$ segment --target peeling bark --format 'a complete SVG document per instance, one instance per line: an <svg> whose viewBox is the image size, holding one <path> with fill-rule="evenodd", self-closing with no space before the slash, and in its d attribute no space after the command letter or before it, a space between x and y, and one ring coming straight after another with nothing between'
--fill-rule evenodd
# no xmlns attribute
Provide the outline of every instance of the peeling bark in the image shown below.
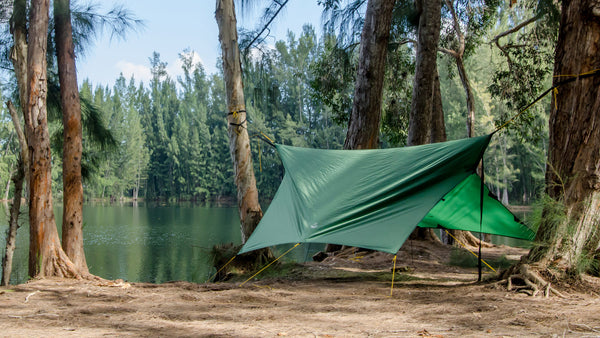
<svg viewBox="0 0 600 338"><path fill-rule="evenodd" d="M25 122L29 144L29 151L31 160L29 190L29 212L30 234L29 263L29 273L30 277L56 276L61 277L80 277L81 274L64 252L61 247L56 227L53 209L51 185L51 164L50 141L47 120L47 109L46 104L47 92L46 55L48 22L49 18L49 0L33 0L31 3L27 63L28 74L27 78L28 94L27 104L24 110Z"/></svg>
<svg viewBox="0 0 600 338"><path fill-rule="evenodd" d="M83 237L83 192L81 166L82 150L82 135L81 112L79 93L77 82L75 58L71 24L70 5L70 0L54 0L55 37L60 87L61 105L63 116L64 135L63 148L63 208L62 231L62 248L81 273L89 273L84 252Z"/></svg>

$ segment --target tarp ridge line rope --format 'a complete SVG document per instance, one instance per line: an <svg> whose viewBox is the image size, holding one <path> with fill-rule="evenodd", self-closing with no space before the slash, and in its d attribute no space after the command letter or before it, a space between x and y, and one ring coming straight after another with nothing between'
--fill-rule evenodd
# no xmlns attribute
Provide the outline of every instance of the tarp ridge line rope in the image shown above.
<svg viewBox="0 0 600 338"><path fill-rule="evenodd" d="M565 84L576 81L578 79L588 78L593 76L600 75L600 68L580 74L576 75L556 75L553 77L569 77L569 78L559 82L554 85L545 91L534 100L526 106L518 113L495 130L492 134L494 134L502 129L515 120L521 115L544 97L550 92L555 91L555 96L557 88Z"/></svg>

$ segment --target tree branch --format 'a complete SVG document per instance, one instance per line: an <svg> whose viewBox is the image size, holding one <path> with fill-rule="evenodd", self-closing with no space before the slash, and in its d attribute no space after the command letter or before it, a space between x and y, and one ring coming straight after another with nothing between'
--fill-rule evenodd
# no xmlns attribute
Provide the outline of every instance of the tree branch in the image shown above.
<svg viewBox="0 0 600 338"><path fill-rule="evenodd" d="M462 57L463 54L465 49L465 39L463 34L460 28L460 25L458 17L454 8L452 0L446 0L444 1L450 12L452 16L454 24L454 29L457 35L459 43L458 50L453 54L449 54L455 57Z"/></svg>
<svg viewBox="0 0 600 338"><path fill-rule="evenodd" d="M490 42L491 43L496 43L498 46L498 40L503 37L507 36L518 31L522 28L527 26L532 23L533 23L539 19L540 18L536 15L537 16L532 17L525 21L512 28L501 33L495 36Z"/></svg>
<svg viewBox="0 0 600 338"><path fill-rule="evenodd" d="M12 102L13 101L7 101L6 104L7 107L11 116L15 130L19 140L20 145L22 150L24 149L28 149L27 143L25 135L21 126L21 123L15 107Z"/></svg>
<svg viewBox="0 0 600 338"><path fill-rule="evenodd" d="M443 53L451 56L455 58L457 58L459 56L458 52L454 51L455 50L447 49L442 47L438 47L438 51L439 51Z"/></svg>
<svg viewBox="0 0 600 338"><path fill-rule="evenodd" d="M275 1L279 6L279 7L272 16L267 22L256 36L251 41L244 49L244 53L248 53L247 52L251 47L258 39L268 28L269 26L288 2L290 0L286 0L282 3L277 2L279 1Z"/></svg>

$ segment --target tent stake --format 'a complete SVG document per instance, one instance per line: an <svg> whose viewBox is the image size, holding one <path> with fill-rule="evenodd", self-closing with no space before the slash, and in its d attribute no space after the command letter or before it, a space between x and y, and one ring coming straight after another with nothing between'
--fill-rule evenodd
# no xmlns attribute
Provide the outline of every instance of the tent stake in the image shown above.
<svg viewBox="0 0 600 338"><path fill-rule="evenodd" d="M393 290L395 274L396 265L397 255L395 255L393 259L393 271L391 284L390 297L394 296L393 295Z"/></svg>
<svg viewBox="0 0 600 338"><path fill-rule="evenodd" d="M480 199L480 224L479 235L478 270L478 282L482 282L482 239L483 241L482 232L483 215L484 199L484 162L482 154L481 163L481 176Z"/></svg>

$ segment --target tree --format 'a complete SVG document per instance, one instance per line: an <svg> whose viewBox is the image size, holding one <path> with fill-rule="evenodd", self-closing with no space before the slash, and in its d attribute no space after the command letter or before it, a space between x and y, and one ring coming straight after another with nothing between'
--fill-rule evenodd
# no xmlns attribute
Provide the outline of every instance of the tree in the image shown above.
<svg viewBox="0 0 600 338"><path fill-rule="evenodd" d="M600 155L597 150L600 146L600 130L590 122L600 117L600 85L598 49L600 42L600 11L596 2L589 0L577 0L563 3L561 22L555 57L554 86L560 84L565 78L573 79L574 74L584 74L595 70L594 77L577 78L573 81L560 86L558 92L553 98L550 120L550 138L546 177L546 192L551 198L564 204L565 219L557 227L553 227L551 217L543 218L536 239L545 245L537 246L529 253L529 259L543 266L555 265L565 271L577 274L583 272L580 268L583 262L600 247L599 218L600 220L600 189L597 180L600 170L598 166Z"/></svg>
<svg viewBox="0 0 600 338"><path fill-rule="evenodd" d="M47 64L46 59L47 37L49 14L49 0L33 0L31 4L29 26L27 65L28 74L27 78L28 98L24 113L31 159L29 197L30 248L29 253L29 276L34 277L52 276L73 277L81 276L81 273L62 250L55 223L52 199L51 180L51 160L50 139L48 130L46 101L47 97Z"/></svg>
<svg viewBox="0 0 600 338"><path fill-rule="evenodd" d="M390 33L391 21L395 0L369 0L367 6L361 39L359 61L352 113L350 117L344 149L371 149L379 147L379 135L384 77L385 73L386 58Z"/></svg>
<svg viewBox="0 0 600 338"><path fill-rule="evenodd" d="M437 68L437 54L441 20L441 1L418 0L414 3L419 14L417 35L416 58L415 73L407 142L408 146L445 141L446 137L441 98L439 79ZM430 228L416 228L411 235L411 239L438 240Z"/></svg>
<svg viewBox="0 0 600 338"><path fill-rule="evenodd" d="M441 1L435 1L417 0L415 4L419 17L417 36L415 76L414 80L412 102L408 134L407 145L417 145L429 143L433 137L431 127L434 121L439 124L435 129L436 141L445 141L445 127L443 123L443 113L441 105L441 95L439 105L435 104L438 102L435 98L440 95L439 78L437 70L437 53L441 21ZM439 120L440 114L442 121Z"/></svg>
<svg viewBox="0 0 600 338"><path fill-rule="evenodd" d="M562 272L561 277L578 277L593 265L598 269L597 251L600 247L600 186L598 182L600 155L600 129L592 122L600 118L600 59L597 54L600 43L600 10L596 1L589 0L563 1L558 41L556 49L553 86L558 86L558 91L552 99L549 125L550 131L546 178L546 192L550 199L545 205L536 237L536 244L520 264L512 268L509 273L531 281L539 287L549 287L548 283L536 271L553 270L553 276L557 276L556 272Z"/></svg>
<svg viewBox="0 0 600 338"><path fill-rule="evenodd" d="M357 73L352 112L349 120L347 133L343 149L374 149L379 147L379 136L384 78L392 15L396 0L368 0L367 7L361 38L358 69ZM325 250L329 252L341 249L339 245L328 244Z"/></svg>
<svg viewBox="0 0 600 338"><path fill-rule="evenodd" d="M465 92L467 109L466 133L467 137L474 137L475 99L471 83L465 65L465 58L473 52L475 46L480 42L480 38L484 31L492 24L495 11L498 6L496 0L482 0L472 5L468 0L466 4L463 0L443 0L449 15L446 24L442 27L447 27L443 37L444 47L440 47L440 51L451 57L455 62L459 76Z"/></svg>
<svg viewBox="0 0 600 338"><path fill-rule="evenodd" d="M64 135L63 148L63 209L62 232L62 246L65 252L81 273L87 273L88 269L85 257L83 242L83 191L81 166L82 150L82 135L81 108L77 80L73 40L72 35L70 5L70 0L54 0L55 37L60 87L61 106L63 114L63 131Z"/></svg>
<svg viewBox="0 0 600 338"><path fill-rule="evenodd" d="M219 38L221 46L228 112L227 116L230 151L234 169L235 180L237 188L238 204L241 225L242 241L244 243L257 226L263 214L259 203L250 148L250 143L247 128L247 117L243 89L240 55L238 44L235 10L233 0L217 0L215 15L219 30Z"/></svg>

